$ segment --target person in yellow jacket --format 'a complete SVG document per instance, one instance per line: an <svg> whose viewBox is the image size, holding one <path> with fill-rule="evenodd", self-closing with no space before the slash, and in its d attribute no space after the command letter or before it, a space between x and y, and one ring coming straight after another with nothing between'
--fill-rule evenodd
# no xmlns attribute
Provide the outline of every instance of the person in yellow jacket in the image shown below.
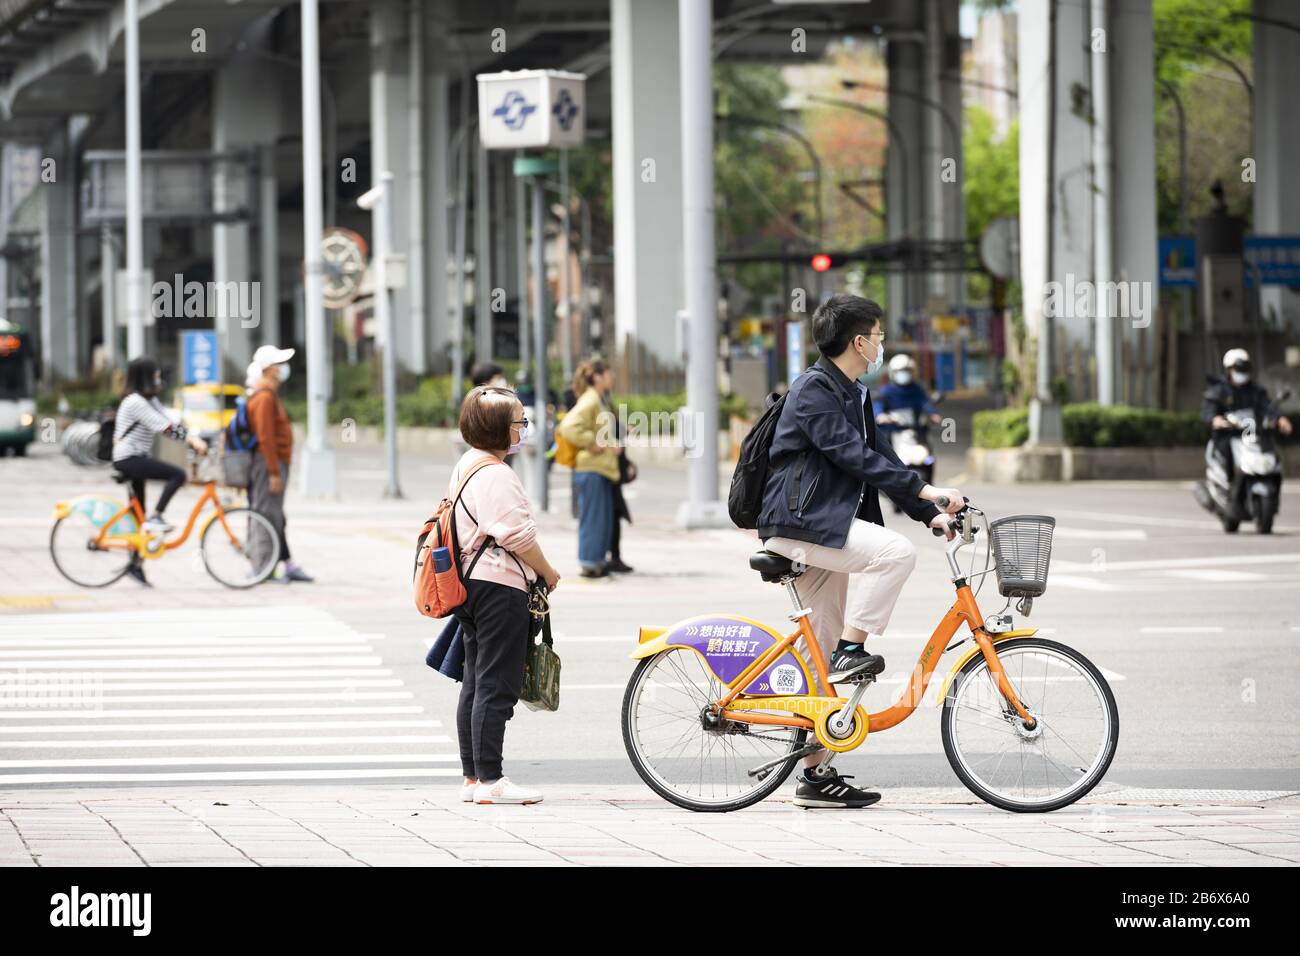
<svg viewBox="0 0 1300 956"><path fill-rule="evenodd" d="M613 533L614 514L613 495L620 478L616 432L613 416L606 403L614 383L613 372L602 359L583 361L576 370L573 387L577 400L558 427L558 434L577 448L572 486L578 502L579 522L579 559L582 577L596 578L608 576L607 558Z"/></svg>

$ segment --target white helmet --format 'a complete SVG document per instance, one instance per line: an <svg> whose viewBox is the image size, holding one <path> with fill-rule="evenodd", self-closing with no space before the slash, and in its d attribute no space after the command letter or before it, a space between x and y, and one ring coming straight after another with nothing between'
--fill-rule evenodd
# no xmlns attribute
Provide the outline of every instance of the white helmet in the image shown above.
<svg viewBox="0 0 1300 956"><path fill-rule="evenodd" d="M1224 368L1240 368L1246 371L1250 370L1251 362L1248 352L1242 348L1233 348L1224 353L1222 364Z"/></svg>
<svg viewBox="0 0 1300 956"><path fill-rule="evenodd" d="M891 373L906 371L915 372L915 363L911 356L906 354L897 354L889 361L889 369Z"/></svg>

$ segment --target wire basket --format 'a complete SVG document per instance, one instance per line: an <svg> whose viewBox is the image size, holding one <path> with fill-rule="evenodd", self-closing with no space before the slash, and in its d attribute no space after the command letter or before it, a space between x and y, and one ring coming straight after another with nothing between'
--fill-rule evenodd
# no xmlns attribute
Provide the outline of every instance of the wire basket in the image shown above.
<svg viewBox="0 0 1300 956"><path fill-rule="evenodd" d="M995 558L995 567L1000 593L1007 598L1039 597L1046 589L1055 519L1049 516L1033 515L1015 515L996 520L990 524L989 531Z"/></svg>

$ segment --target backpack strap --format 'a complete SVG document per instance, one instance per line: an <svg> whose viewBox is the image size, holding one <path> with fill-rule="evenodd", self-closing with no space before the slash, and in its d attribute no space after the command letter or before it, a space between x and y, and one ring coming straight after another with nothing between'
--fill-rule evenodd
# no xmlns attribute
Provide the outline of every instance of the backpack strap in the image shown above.
<svg viewBox="0 0 1300 956"><path fill-rule="evenodd" d="M460 551L456 529L455 512L456 505L460 503L460 496L465 484L472 475L483 466L501 462L493 456L476 462L471 471L460 481L452 507L451 529L453 545L458 555ZM463 580L469 579L482 556L491 548L498 547L494 537L489 535L484 537L484 542L462 575ZM524 582L528 583L527 575L522 564L513 552L507 551L518 566ZM477 528L479 524L475 516L469 511L467 506L462 506Z"/></svg>

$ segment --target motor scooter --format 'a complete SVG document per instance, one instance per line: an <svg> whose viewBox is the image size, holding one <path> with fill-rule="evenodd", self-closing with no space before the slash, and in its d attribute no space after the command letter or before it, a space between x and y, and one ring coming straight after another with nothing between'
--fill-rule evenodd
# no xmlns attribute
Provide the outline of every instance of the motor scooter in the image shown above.
<svg viewBox="0 0 1300 956"><path fill-rule="evenodd" d="M1272 532L1275 517L1279 509L1283 470L1276 439L1279 404L1292 394L1288 389L1270 404L1263 419L1257 422L1254 409L1232 410L1224 416L1232 427L1228 443L1231 453L1231 472L1217 453L1215 439L1208 440L1205 451L1206 477L1194 487L1193 494L1200 505L1218 516L1225 532L1236 533L1243 519L1253 521L1259 534L1268 534Z"/></svg>

